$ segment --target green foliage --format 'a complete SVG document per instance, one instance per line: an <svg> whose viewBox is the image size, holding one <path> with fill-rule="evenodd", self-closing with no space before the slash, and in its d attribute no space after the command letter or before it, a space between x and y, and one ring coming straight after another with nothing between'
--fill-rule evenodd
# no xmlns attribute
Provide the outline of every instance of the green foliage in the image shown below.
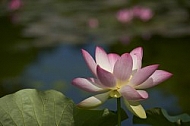
<svg viewBox="0 0 190 126"><path fill-rule="evenodd" d="M25 89L17 92L16 93L5 96L0 99L0 125L5 126L18 126L16 125L23 126L67 126L85 126L89 125L94 126L104 126L108 125L111 126L115 126L117 123L117 116L115 113L108 110L107 109L103 110L85 110L77 108L73 102L73 101L64 96L63 94L54 90L42 91L38 91L34 89ZM127 117L124 111L122 113L122 118L123 120L127 118Z"/></svg>
<svg viewBox="0 0 190 126"><path fill-rule="evenodd" d="M0 107L1 105L0 112L0 121L3 126L14 126L18 125L22 126L23 125L30 126L34 126L41 125L39 126L55 125L72 126L74 123L73 114L72 116L73 111L73 107L74 105L72 101L68 99L60 93L52 90L47 91L43 92L31 89L27 89L16 92L15 94L8 95L0 99Z"/></svg>
<svg viewBox="0 0 190 126"><path fill-rule="evenodd" d="M141 119L135 116L134 116L133 120L134 124L149 124L155 126L161 126L159 125L168 126L189 126L190 124L190 116L186 114L176 115L178 116L172 116L168 115L168 112L167 114L166 110L159 108L154 108L146 111L147 115L147 119Z"/></svg>
<svg viewBox="0 0 190 126"><path fill-rule="evenodd" d="M74 115L75 119L75 122L78 122L74 124L76 125L74 126L115 126L117 123L117 114L114 112L107 110L109 109L99 110L91 110L77 109L76 115ZM127 116L124 110L122 110L121 114L122 120L127 119ZM86 116L81 116L81 115L85 115Z"/></svg>

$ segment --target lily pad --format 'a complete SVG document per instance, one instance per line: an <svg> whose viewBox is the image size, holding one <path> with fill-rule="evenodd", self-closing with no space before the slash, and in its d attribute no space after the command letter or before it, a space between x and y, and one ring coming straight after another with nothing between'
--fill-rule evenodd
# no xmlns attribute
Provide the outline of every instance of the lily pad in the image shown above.
<svg viewBox="0 0 190 126"><path fill-rule="evenodd" d="M108 125L111 126L115 126L117 123L117 114L114 112L107 110L109 109L101 110L86 110L77 108L73 101L70 99L66 97L61 93L57 91L53 90L44 91L40 91L33 89L24 89L12 94L0 98L0 126L56 126L88 126L86 125L94 126L104 126ZM126 119L127 117L124 111L122 111L122 119Z"/></svg>
<svg viewBox="0 0 190 126"><path fill-rule="evenodd" d="M75 110L77 111L75 116L73 117L76 117L75 120L77 123L75 123L75 126L115 126L117 123L117 114L114 112L107 109L101 110L90 110L79 109ZM128 116L126 114L124 110L122 110L121 113L121 118L122 120L127 119ZM84 116L79 116L82 115Z"/></svg>
<svg viewBox="0 0 190 126"><path fill-rule="evenodd" d="M182 114L174 116L170 116L167 112L167 111L161 108L152 108L154 109L146 110L147 118L148 119L141 119L135 116L134 116L133 120L134 124L147 124L155 126L161 126L159 125L166 126L189 126L190 124L190 116L187 114Z"/></svg>
<svg viewBox="0 0 190 126"><path fill-rule="evenodd" d="M55 125L72 126L74 123L73 114L72 116L74 104L71 100L67 98L59 92L52 90L44 91L39 91L32 89L24 89L26 90L21 90L13 94L8 95L1 98L0 101L0 121L3 126L18 126L16 125L23 126L45 126L49 125L53 126Z"/></svg>

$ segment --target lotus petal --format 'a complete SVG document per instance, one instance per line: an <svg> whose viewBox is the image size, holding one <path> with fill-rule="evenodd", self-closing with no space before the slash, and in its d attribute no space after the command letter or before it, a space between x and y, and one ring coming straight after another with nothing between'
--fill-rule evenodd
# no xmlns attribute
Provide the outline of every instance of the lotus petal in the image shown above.
<svg viewBox="0 0 190 126"><path fill-rule="evenodd" d="M110 53L109 55L108 53L108 57L111 67L111 72L113 72L113 69L116 62L120 57L119 55L114 53Z"/></svg>
<svg viewBox="0 0 190 126"><path fill-rule="evenodd" d="M115 64L113 72L114 76L116 76L116 78L123 81L129 79L130 75L131 77L133 62L132 64L132 59L129 53L126 53L124 54L119 58Z"/></svg>
<svg viewBox="0 0 190 126"><path fill-rule="evenodd" d="M87 65L93 74L96 76L96 69L97 65L91 55L86 51L82 49L82 53L85 60L87 64Z"/></svg>
<svg viewBox="0 0 190 126"><path fill-rule="evenodd" d="M144 89L149 88L155 86L160 83L166 80L172 76L172 74L166 71L160 70L156 70L145 82L141 84L134 88L139 89Z"/></svg>
<svg viewBox="0 0 190 126"><path fill-rule="evenodd" d="M133 66L132 70L137 70L141 68L142 63L143 51L142 47L140 47L133 49L130 53L131 57L132 55L133 62Z"/></svg>
<svg viewBox="0 0 190 126"><path fill-rule="evenodd" d="M90 80L83 78L75 78L72 82L73 85L84 90L88 92L98 92L106 90L104 89L103 89L94 85Z"/></svg>
<svg viewBox="0 0 190 126"><path fill-rule="evenodd" d="M144 67L145 68L140 69L135 73L130 81L129 85L134 86L136 86L142 83L148 79L156 70L158 67L157 63L156 65L152 65Z"/></svg>
<svg viewBox="0 0 190 126"><path fill-rule="evenodd" d="M96 47L95 57L97 65L101 66L102 68L110 72L111 72L111 67L108 57L107 53L101 48L100 47Z"/></svg>
<svg viewBox="0 0 190 126"><path fill-rule="evenodd" d="M144 109L140 103L139 102L131 101L124 100L126 106L129 110L131 112L135 115L139 117L139 118L146 119L147 118L146 113Z"/></svg>
<svg viewBox="0 0 190 126"><path fill-rule="evenodd" d="M148 97L148 93L146 91L142 90L136 90L132 87L128 85L127 85L123 87L119 90L119 91L123 97L127 100L137 101L147 99Z"/></svg>
<svg viewBox="0 0 190 126"><path fill-rule="evenodd" d="M109 72L103 69L99 66L97 66L97 74L98 78L102 84L106 87L111 87L109 88L115 87L116 84L116 80L112 73Z"/></svg>
<svg viewBox="0 0 190 126"><path fill-rule="evenodd" d="M92 96L84 100L77 105L77 106L82 108L91 109L99 106L105 102L109 97L109 92L107 92L105 93L100 94L93 96Z"/></svg>
<svg viewBox="0 0 190 126"><path fill-rule="evenodd" d="M93 78L88 78L89 82L90 80L92 84L100 88L103 88L105 91L105 87L106 89L107 87L101 83L99 79Z"/></svg>

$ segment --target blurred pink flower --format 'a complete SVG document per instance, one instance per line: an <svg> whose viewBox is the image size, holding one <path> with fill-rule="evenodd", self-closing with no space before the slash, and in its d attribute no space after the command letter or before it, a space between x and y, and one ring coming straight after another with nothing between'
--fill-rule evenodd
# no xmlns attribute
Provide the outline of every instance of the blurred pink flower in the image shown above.
<svg viewBox="0 0 190 126"><path fill-rule="evenodd" d="M19 9L22 5L22 4L21 0L12 0L10 1L8 6L9 10L14 11Z"/></svg>
<svg viewBox="0 0 190 126"><path fill-rule="evenodd" d="M157 64L148 66L141 68L142 63L143 51L141 47L136 48L129 53L125 53L120 56L118 54L112 53L107 54L101 47L97 47L95 53L95 61L92 57L86 50L82 50L83 56L88 66L96 78L75 78L72 82L72 84L86 91L90 92L101 93L90 97L84 100L78 104L79 107L88 108L88 109L96 107L104 103L107 99L112 98L118 98L123 97L127 108L135 115L141 118L146 118L146 114L144 109L139 102L140 101L148 98L148 93L144 89L152 87L164 81L169 78L172 74L168 72L161 70L157 70L158 66Z"/></svg>
<svg viewBox="0 0 190 126"><path fill-rule="evenodd" d="M123 23L127 23L131 21L133 18L133 12L131 10L125 9L121 9L123 10L118 11L116 15L117 20Z"/></svg>
<svg viewBox="0 0 190 126"><path fill-rule="evenodd" d="M116 16L117 20L123 23L128 23L135 18L139 19L143 21L147 21L151 19L153 17L153 13L151 9L139 6L134 6L133 8L129 9L122 9L117 12Z"/></svg>
<svg viewBox="0 0 190 126"><path fill-rule="evenodd" d="M94 18L90 18L88 21L88 26L91 28L97 28L99 26L99 22L98 19Z"/></svg>
<svg viewBox="0 0 190 126"><path fill-rule="evenodd" d="M153 13L151 9L139 6L135 6L134 8L133 6L133 10L132 8L134 16L137 18L141 19L142 21L146 21L150 20L153 16Z"/></svg>

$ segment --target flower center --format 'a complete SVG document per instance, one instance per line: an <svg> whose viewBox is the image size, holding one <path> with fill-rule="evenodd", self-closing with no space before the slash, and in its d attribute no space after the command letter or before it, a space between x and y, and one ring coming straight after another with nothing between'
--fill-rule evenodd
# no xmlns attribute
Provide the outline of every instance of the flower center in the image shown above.
<svg viewBox="0 0 190 126"><path fill-rule="evenodd" d="M122 96L121 95L117 90L112 90L110 93L110 97L114 98L118 98Z"/></svg>
<svg viewBox="0 0 190 126"><path fill-rule="evenodd" d="M109 95L111 95L109 96L113 98L117 98L121 97L121 95L119 91L118 90L123 87L123 86L128 84L128 83L132 77L132 74L129 79L125 81L120 81L119 79L116 85L116 87L113 87L115 88L111 90Z"/></svg>

